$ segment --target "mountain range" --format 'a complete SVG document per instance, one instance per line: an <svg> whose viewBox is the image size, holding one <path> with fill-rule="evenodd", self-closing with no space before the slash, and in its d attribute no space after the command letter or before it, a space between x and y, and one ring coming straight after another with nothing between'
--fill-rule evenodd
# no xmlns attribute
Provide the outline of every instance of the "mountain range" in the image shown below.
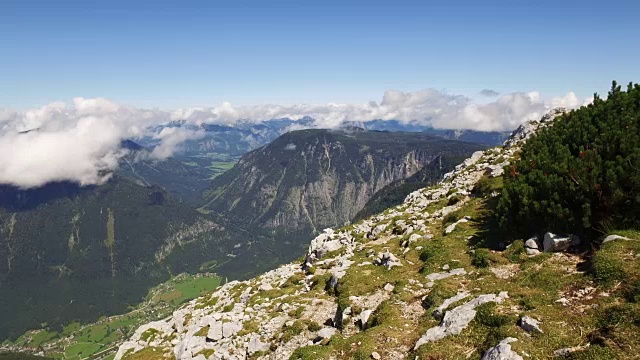
<svg viewBox="0 0 640 360"><path fill-rule="evenodd" d="M311 129L288 132L267 145L248 153L230 170L214 179L203 209L213 214L223 214L231 222L269 231L280 236L287 234L302 241L325 228L347 224L366 204L371 197L390 183L413 175L440 156L464 158L473 152L485 148L481 145L448 140L430 134L364 130L359 127L340 130Z"/></svg>

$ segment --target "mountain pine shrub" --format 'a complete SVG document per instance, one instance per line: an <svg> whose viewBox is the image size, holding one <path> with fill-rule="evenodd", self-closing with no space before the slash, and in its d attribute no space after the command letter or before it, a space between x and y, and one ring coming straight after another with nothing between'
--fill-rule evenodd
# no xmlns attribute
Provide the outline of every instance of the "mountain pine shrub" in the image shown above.
<svg viewBox="0 0 640 360"><path fill-rule="evenodd" d="M595 94L593 103L561 116L555 120L554 126L542 129L523 146L520 161L512 164L505 174L504 187L496 212L501 232L512 239L523 238L548 231L577 234L588 240L595 239L602 224L613 224L618 228L636 227L640 218L640 85L630 83L625 92L614 82L606 100Z"/></svg>

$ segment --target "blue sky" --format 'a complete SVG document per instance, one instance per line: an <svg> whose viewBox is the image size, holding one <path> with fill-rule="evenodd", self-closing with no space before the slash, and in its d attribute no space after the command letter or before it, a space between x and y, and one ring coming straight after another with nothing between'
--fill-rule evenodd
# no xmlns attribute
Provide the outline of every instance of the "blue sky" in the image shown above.
<svg viewBox="0 0 640 360"><path fill-rule="evenodd" d="M580 96L606 92L613 78L623 83L640 80L640 1L400 1L71 1L3 0L0 5L0 107L21 109L76 97L105 97L117 102L146 107L181 107L211 105L226 101L239 105L273 103L281 104L378 101L387 89L407 91L429 88L473 96L486 87L502 93L537 90L547 97L574 91Z"/></svg>

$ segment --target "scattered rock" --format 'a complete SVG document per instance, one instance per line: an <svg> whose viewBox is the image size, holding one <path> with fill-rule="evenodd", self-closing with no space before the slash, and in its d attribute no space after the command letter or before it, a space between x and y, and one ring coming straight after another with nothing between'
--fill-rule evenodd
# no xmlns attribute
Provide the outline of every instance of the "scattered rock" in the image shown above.
<svg viewBox="0 0 640 360"><path fill-rule="evenodd" d="M243 328L242 324L234 322L226 322L222 324L222 330L223 336L224 338L228 338L234 335L238 332Z"/></svg>
<svg viewBox="0 0 640 360"><path fill-rule="evenodd" d="M395 286L389 283L387 283L386 285L385 283L384 290L388 292L392 292L394 290Z"/></svg>
<svg viewBox="0 0 640 360"><path fill-rule="evenodd" d="M453 223L446 227L445 232L444 230L445 235L447 235L454 231L456 227L458 224L467 222L471 219L467 216L466 216L461 219Z"/></svg>
<svg viewBox="0 0 640 360"><path fill-rule="evenodd" d="M266 291L271 290L274 288L268 283L263 283L259 286L259 290L262 291Z"/></svg>
<svg viewBox="0 0 640 360"><path fill-rule="evenodd" d="M544 252L554 252L567 250L569 247L581 244L580 243L580 238L574 235L571 235L564 237L549 232L544 235L544 239L543 244Z"/></svg>
<svg viewBox="0 0 640 360"><path fill-rule="evenodd" d="M465 291L445 300L439 307L434 310L433 315L436 319L441 320L444 314L444 312L448 307L454 303L466 298L466 297L470 296L470 293Z"/></svg>
<svg viewBox="0 0 640 360"><path fill-rule="evenodd" d="M247 344L247 353L251 355L257 352L270 350L269 349L270 345L269 343L263 343L258 335L253 335Z"/></svg>
<svg viewBox="0 0 640 360"><path fill-rule="evenodd" d="M628 238L623 236L612 234L614 235L609 235L603 239L602 244L616 240L632 240Z"/></svg>
<svg viewBox="0 0 640 360"><path fill-rule="evenodd" d="M373 312L372 310L363 310L360 314L359 320L360 326L361 329L364 330L367 328L367 324L370 317Z"/></svg>
<svg viewBox="0 0 640 360"><path fill-rule="evenodd" d="M457 269L453 269L446 272L433 273L426 276L430 281L431 282L444 279L452 276L465 275L466 271L462 268L455 268Z"/></svg>
<svg viewBox="0 0 640 360"><path fill-rule="evenodd" d="M481 360L523 360L523 358L511 349L510 343L518 340L514 338L508 337L495 346L486 351Z"/></svg>
<svg viewBox="0 0 640 360"><path fill-rule="evenodd" d="M481 295L445 313L441 322L438 326L428 329L426 333L415 343L414 350L427 343L440 340L447 336L460 334L475 317L476 313L475 308L485 303L492 302L500 303L508 296L506 292L502 292L498 295L492 294L487 294Z"/></svg>
<svg viewBox="0 0 640 360"><path fill-rule="evenodd" d="M536 320L530 317L525 315L526 316L522 316L519 320L519 326L524 330L530 333L532 332L536 332L543 333L543 332L539 325L539 321Z"/></svg>
<svg viewBox="0 0 640 360"><path fill-rule="evenodd" d="M336 290L338 285L339 281L346 273L345 271L336 271L334 270L331 275L328 285L330 289Z"/></svg>
<svg viewBox="0 0 640 360"><path fill-rule="evenodd" d="M381 355L377 352L375 352L375 351L371 353L371 358L375 360L379 360L381 359Z"/></svg>
<svg viewBox="0 0 640 360"><path fill-rule="evenodd" d="M423 236L416 234L412 234L409 238L408 240L409 244L413 243L423 238Z"/></svg>
<svg viewBox="0 0 640 360"><path fill-rule="evenodd" d="M579 351L582 351L586 349L591 345L589 344L585 344L587 345L572 347L568 347L559 349L554 351L554 356L559 357L564 357L568 356L572 353Z"/></svg>
<svg viewBox="0 0 640 360"><path fill-rule="evenodd" d="M220 322L216 322L212 324L210 324L209 330L207 334L207 338L212 340L214 341L218 341L223 338L223 332L222 323Z"/></svg>
<svg viewBox="0 0 640 360"><path fill-rule="evenodd" d="M504 265L496 267L491 267L490 270L497 278L502 279L507 279L511 278L516 275L519 271L519 265L517 264L510 264L508 265Z"/></svg>
<svg viewBox="0 0 640 360"><path fill-rule="evenodd" d="M337 331L338 330L332 327L326 327L318 331L316 341L314 342L319 342L325 339L329 339L336 334Z"/></svg>
<svg viewBox="0 0 640 360"><path fill-rule="evenodd" d="M372 230L370 238L375 238L386 229L387 225L386 224L382 224L377 226Z"/></svg>
<svg viewBox="0 0 640 360"><path fill-rule="evenodd" d="M396 256L391 253L388 250L383 253L379 253L377 258L375 262L377 266L378 265L386 267L388 269L390 269L395 266L403 266Z"/></svg>
<svg viewBox="0 0 640 360"><path fill-rule="evenodd" d="M541 253L540 248L537 237L533 237L527 240L526 240L525 244L524 244L527 255L532 256L533 256L537 255Z"/></svg>
<svg viewBox="0 0 640 360"><path fill-rule="evenodd" d="M569 305L569 300L563 297L564 298L561 298L555 301L557 303L559 303L566 306L568 303Z"/></svg>

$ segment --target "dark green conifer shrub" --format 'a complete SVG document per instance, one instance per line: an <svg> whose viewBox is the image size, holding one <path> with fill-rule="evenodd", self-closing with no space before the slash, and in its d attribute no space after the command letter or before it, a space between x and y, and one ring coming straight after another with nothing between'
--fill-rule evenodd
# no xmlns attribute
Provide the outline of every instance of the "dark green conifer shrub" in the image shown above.
<svg viewBox="0 0 640 360"><path fill-rule="evenodd" d="M593 103L561 116L555 120L554 126L543 129L523 146L521 158L506 171L504 187L496 212L501 232L511 239L523 238L548 231L581 235L588 240L595 239L600 226L604 223L613 224L619 229L635 226L640 218L640 85L630 83L625 92L614 82L606 100L602 99L596 94Z"/></svg>

